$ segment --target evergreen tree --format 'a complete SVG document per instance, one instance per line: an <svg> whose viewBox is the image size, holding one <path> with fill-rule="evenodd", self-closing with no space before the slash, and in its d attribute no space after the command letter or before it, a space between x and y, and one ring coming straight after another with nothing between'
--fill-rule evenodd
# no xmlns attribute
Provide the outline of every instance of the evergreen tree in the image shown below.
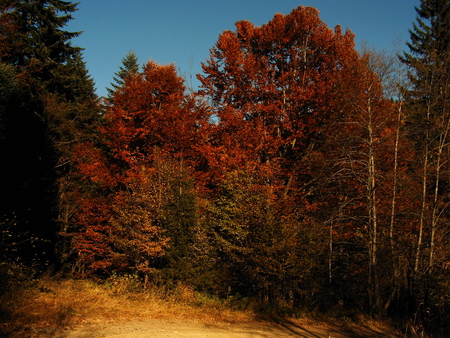
<svg viewBox="0 0 450 338"><path fill-rule="evenodd" d="M116 83L111 83L112 89L107 87L109 101L111 99L115 90L116 90L124 85L124 80L131 75L136 75L139 71L139 67L137 55L133 51L129 51L129 52L122 60L122 66L119 67L119 71L116 72L113 79Z"/></svg>
<svg viewBox="0 0 450 338"><path fill-rule="evenodd" d="M420 7L415 7L417 14L416 20L410 33L411 42L406 43L410 51L405 53L400 57L401 61L407 65L409 78L411 82L411 88L408 93L409 119L425 133L430 132L427 128L422 128L421 124L426 124L436 118L442 117L445 113L445 103L448 99L448 80L450 73L448 66L450 51L450 0L422 0ZM418 133L416 139L419 146L424 146L423 136Z"/></svg>
<svg viewBox="0 0 450 338"><path fill-rule="evenodd" d="M192 247L194 244L194 233L198 219L196 200L193 183L189 178L186 172L181 169L181 173L175 176L170 183L170 199L165 208L165 219L167 230L167 234L170 239L168 248L166 251L166 257L168 265L166 271L172 281L192 281L196 276L193 275L193 265L195 258L192 253Z"/></svg>
<svg viewBox="0 0 450 338"><path fill-rule="evenodd" d="M29 85L33 84L36 89L44 88L52 93L59 90L60 81L63 80L65 74L58 73L54 70L65 64L73 57L81 51L80 47L71 46L71 39L77 37L81 32L68 32L61 29L74 17L70 14L77 10L76 5L66 1L35 0L27 1L5 1L0 8L2 14L16 29L12 30L5 26L1 27L4 43L1 47L2 61L17 66L27 80Z"/></svg>
<svg viewBox="0 0 450 338"><path fill-rule="evenodd" d="M419 65L428 66L433 66L432 59L437 58L442 61L445 60L445 53L448 53L450 45L449 27L450 3L448 0L422 0L420 7L415 7L417 15L416 18L417 22L413 23L413 29L409 30L411 41L407 43L411 53L404 53L402 60L415 70L416 74L411 73L412 77L415 81L416 87L418 82L423 82L425 79L426 69Z"/></svg>
<svg viewBox="0 0 450 338"><path fill-rule="evenodd" d="M417 214L415 243L413 245L413 256L411 264L412 275L410 285L411 311L416 311L416 306L422 302L426 308L434 306L430 289L431 282L440 275L442 263L448 261L446 238L448 230L448 205L449 181L446 175L450 169L449 163L450 101L450 66L450 0L422 0L419 7L416 7L416 22L410 32L409 53L404 53L400 59L408 66L411 87L406 98L409 133L414 142L417 156L416 166L417 179L421 184L419 195L420 210Z"/></svg>
<svg viewBox="0 0 450 338"><path fill-rule="evenodd" d="M5 1L0 4L1 19L0 24L0 55L1 61L14 69L20 90L7 104L3 116L6 129L0 143L0 149L8 164L2 183L3 187L0 198L2 216L6 219L14 221L10 229L11 237L17 245L17 255L28 260L37 259L51 263L57 262L55 254L58 238L57 234L63 232L67 225L67 218L60 215L69 199L70 176L73 170L71 163L74 145L92 134L99 115L93 82L88 75L81 57L81 48L72 46L71 39L79 35L79 32L68 32L62 29L72 17L71 13L76 10L76 4L67 1L47 0ZM61 222L64 217L66 225L62 227Z"/></svg>
<svg viewBox="0 0 450 338"><path fill-rule="evenodd" d="M409 53L405 52L400 58L402 62L406 64L409 70L409 76L412 86L409 92L410 118L417 124L423 123L426 120L441 116L445 113L444 109L446 100L448 100L448 94L446 91L447 80L450 72L448 67L450 48L450 1L434 0L422 0L420 7L415 7L417 14L416 18L417 22L413 24L413 29L409 31L411 40L407 45L410 51Z"/></svg>

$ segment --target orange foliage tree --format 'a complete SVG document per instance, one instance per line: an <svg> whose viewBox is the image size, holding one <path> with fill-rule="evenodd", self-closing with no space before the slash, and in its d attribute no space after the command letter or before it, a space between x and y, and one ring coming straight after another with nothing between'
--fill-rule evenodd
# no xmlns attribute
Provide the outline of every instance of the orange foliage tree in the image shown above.
<svg viewBox="0 0 450 338"><path fill-rule="evenodd" d="M79 167L89 189L81 194L81 207L77 219L79 230L75 237L75 247L79 255L79 270L91 274L104 274L113 271L133 271L148 275L152 273L156 258L163 256L169 240L164 227L164 207L168 202L170 181L176 173L180 164L188 170L196 166L195 144L199 129L204 122L204 110L196 108L196 99L185 95L184 80L178 76L173 65L163 66L150 61L143 68L142 72L126 77L122 86L117 88L104 111L104 122L100 130L100 146L86 145L79 152Z"/></svg>
<svg viewBox="0 0 450 338"><path fill-rule="evenodd" d="M269 266L274 257L256 250L255 242L269 233L288 234L289 241L266 242L262 247L270 247L271 252L285 253L296 262L286 271L279 264L278 283L282 274L289 282L280 297L306 300L300 290L308 284L313 289L319 275L330 288L331 293L343 301L343 289L354 289L345 300L377 312L386 311L399 288L390 286L399 284L398 265L392 268L396 235L407 228L408 222L395 217L395 207L404 212L411 200L406 198L399 202L399 187L406 177L407 160L399 158L412 155L401 131L403 121L395 103L386 96L379 73L382 62L369 53L361 55L356 51L351 32L342 33L339 26L331 30L320 20L317 9L300 6L287 15L278 14L268 23L258 27L247 21L236 22L236 31L223 31L203 68L204 75L199 75L202 94L209 98L215 118L209 143L204 155L215 177L218 188L212 211L213 227L226 259L244 274L259 265L250 259L258 256L258 261ZM265 298L274 297L276 283L263 274L255 273L248 286L265 285L266 290L254 290ZM309 261L297 246L301 245L316 253L315 262ZM242 176L252 182L243 192L236 191ZM270 208L255 206L255 201L266 201ZM253 205L248 209L234 210L240 204ZM354 298L356 294L366 294L365 298ZM304 277L311 270L310 279Z"/></svg>
<svg viewBox="0 0 450 338"><path fill-rule="evenodd" d="M267 24L257 27L247 21L236 22L236 31L226 31L221 34L217 43L211 50L210 59L203 66L204 75L198 75L202 85L202 93L210 98L213 104L217 118L216 137L220 139L215 153L208 155L219 157L220 161L210 159L212 164L220 162L225 168L246 167L252 170L274 165L284 169L300 166L306 156L315 148L325 121L331 118L337 109L335 102L334 89L344 71L349 65L349 61L356 57L352 33L342 34L339 26L333 33L320 18L316 9L308 7L299 7L287 15L278 14ZM305 166L294 171L284 173L285 184L288 189L294 183L300 171L307 175L308 170Z"/></svg>
<svg viewBox="0 0 450 338"><path fill-rule="evenodd" d="M278 14L268 23L258 27L247 21L236 22L236 31L226 31L221 34L208 60L203 66L204 75L197 76L202 84L200 92L211 100L215 120L209 146L204 155L218 182L218 194L226 187L235 186L234 172L245 172L244 177L251 177L256 184L245 195L247 200L260 199L262 193L269 202L271 216L267 214L268 210L252 209L251 222L244 218L242 222L250 224L238 235L248 238L262 238L269 233L289 233L291 243L304 243L306 235L310 251L319 250L316 246L323 245L323 235L318 230L325 219L325 200L321 199L323 182L328 180L333 166L326 156L329 138L328 133L334 124L345 115L341 94L338 89L358 75L352 70L360 58L354 47L353 36L350 32L342 33L339 25L333 32L319 17L318 10L308 7L298 7L287 15ZM230 217L237 214L227 210L214 208L215 229L219 237L224 234ZM306 271L304 253L299 253L293 260L297 263L287 279L305 285L304 273L300 279L296 271ZM292 282L288 290L284 290L282 297L300 298L300 286ZM323 269L325 256L318 253L315 268ZM263 298L270 298L276 282L267 287ZM219 196L215 205L227 205L223 200L224 196ZM264 227L270 217L285 221L278 221ZM247 196L253 189L260 191L253 198ZM279 249L285 252L296 253L294 244L289 250ZM273 259L268 256L260 258L262 262ZM225 191L232 203L235 198ZM232 258L237 255L226 253ZM232 221L239 224L239 218ZM286 242L279 240L278 245Z"/></svg>

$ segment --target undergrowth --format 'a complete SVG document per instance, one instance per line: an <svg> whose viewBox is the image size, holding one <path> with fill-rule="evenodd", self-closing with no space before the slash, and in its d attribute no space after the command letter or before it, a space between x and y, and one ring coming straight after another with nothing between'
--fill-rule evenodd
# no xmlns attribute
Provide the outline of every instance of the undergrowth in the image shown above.
<svg viewBox="0 0 450 338"><path fill-rule="evenodd" d="M211 323L247 323L257 321L277 321L281 320L294 321L301 317L303 324L319 325L346 326L346 330L353 325L373 330L376 325L385 325L380 322L372 321L362 317L347 323L337 321L328 316L307 312L291 314L281 310L277 307L273 308L262 307L250 299L237 296L221 299L205 293L196 292L189 286L182 284L169 288L162 286L152 286L144 287L138 276L130 275L121 276L113 275L103 283L77 279L46 275L36 278L30 278L31 272L15 275L16 271L11 271L5 275L0 265L1 288L0 301L0 336L12 338L25 337L54 337L63 330L80 324L151 318L165 320L192 320ZM420 335L405 335L412 337Z"/></svg>
<svg viewBox="0 0 450 338"><path fill-rule="evenodd" d="M61 329L82 323L101 321L112 321L142 318L164 319L195 320L213 322L246 322L254 320L250 311L239 311L230 307L227 303L203 293L198 293L188 286L181 284L172 289L161 287L151 286L144 288L136 276L113 276L101 284L88 280L66 279L55 276L44 275L39 278L23 280L19 283L7 283L0 298L0 336L13 337L39 336L39 332L43 332L42 337L47 337Z"/></svg>

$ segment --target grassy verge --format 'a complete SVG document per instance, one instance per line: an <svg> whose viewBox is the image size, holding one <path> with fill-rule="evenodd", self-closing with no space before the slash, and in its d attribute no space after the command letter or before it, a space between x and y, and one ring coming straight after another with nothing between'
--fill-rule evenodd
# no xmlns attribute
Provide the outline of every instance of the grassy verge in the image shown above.
<svg viewBox="0 0 450 338"><path fill-rule="evenodd" d="M274 320L273 313L267 314L262 313L250 305L243 306L229 301L218 300L196 292L186 286L181 285L171 290L154 287L144 289L137 279L132 276L110 278L104 285L87 280L65 279L45 276L39 279L13 284L0 298L0 336L12 338L21 337L49 337L56 336L64 329L83 324L111 322L123 320L136 320L149 318L167 320L191 320L210 323L248 323ZM371 321L366 318L361 318L359 323L336 321L326 317L319 318L310 314L296 320L305 325L340 328L344 331L359 332L392 332L391 328L383 322ZM287 321L295 320L282 318Z"/></svg>
<svg viewBox="0 0 450 338"><path fill-rule="evenodd" d="M32 331L48 332L52 329L55 331L78 324L91 322L146 318L163 319L195 320L213 322L247 322L255 320L251 312L233 309L225 302L219 301L194 292L188 287L181 285L173 290L153 287L144 289L131 277L116 277L103 284L99 284L88 280L63 279L45 277L10 287L0 298L0 336L15 337L24 337Z"/></svg>

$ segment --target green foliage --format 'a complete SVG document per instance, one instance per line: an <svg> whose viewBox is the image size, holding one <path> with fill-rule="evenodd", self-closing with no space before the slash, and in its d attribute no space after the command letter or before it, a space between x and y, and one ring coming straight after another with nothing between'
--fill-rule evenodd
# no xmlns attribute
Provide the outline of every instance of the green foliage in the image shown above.
<svg viewBox="0 0 450 338"><path fill-rule="evenodd" d="M258 180L254 174L243 172L234 172L229 174L227 178L222 184L220 192L209 210L219 259L218 267L221 282L230 287L233 294L237 292L245 296L256 297L260 303L277 302L284 300L292 303L306 300L299 289L300 285L312 287L319 277L312 275L323 266L323 258L324 242L320 230L300 217L296 212L289 213L282 200L274 194L272 186L264 184Z"/></svg>
<svg viewBox="0 0 450 338"><path fill-rule="evenodd" d="M421 1L420 7L416 7L417 16L413 28L410 32L411 42L407 42L410 52L404 52L401 61L407 65L412 86L408 94L409 118L417 125L415 133L426 132L436 133L433 128L446 113L446 103L450 98L447 82L450 75L448 64L450 57L450 30L447 25L450 20L450 1ZM434 120L432 124L426 121L430 119Z"/></svg>
<svg viewBox="0 0 450 338"><path fill-rule="evenodd" d="M112 290L115 295L126 295L132 293L137 293L143 291L143 286L141 278L135 274L127 274L119 275L114 271L111 276L107 279L105 285Z"/></svg>
<svg viewBox="0 0 450 338"><path fill-rule="evenodd" d="M68 59L64 64L56 68L52 71L52 75L59 81L56 91L64 100L71 102L78 103L78 104L87 102L91 103L96 103L97 99L94 86L94 82L90 77L87 71L85 62L84 62L81 51L74 53L72 58Z"/></svg>
<svg viewBox="0 0 450 338"><path fill-rule="evenodd" d="M129 52L122 60L122 66L119 67L119 71L116 72L113 78L116 83L111 83L112 89L107 87L108 97L110 101L113 96L115 90L116 90L124 85L124 80L129 77L135 75L139 73L139 67L137 55L133 51L129 51Z"/></svg>
<svg viewBox="0 0 450 338"><path fill-rule="evenodd" d="M169 183L169 191L170 197L167 204L164 208L165 218L165 226L167 230L167 234L170 239L168 248L166 251L166 257L168 266L165 270L173 281L188 281L193 279L194 269L195 259L193 254L194 238L198 220L196 197L192 179L189 178L186 172L181 169L181 172L173 177Z"/></svg>
<svg viewBox="0 0 450 338"><path fill-rule="evenodd" d="M60 84L65 75L57 72L58 68L62 67L72 58L81 51L81 48L71 46L71 39L78 36L81 32L68 32L61 29L73 18L71 13L75 12L77 4L65 1L56 0L56 1L39 0L25 1L14 1L11 9L5 2L0 8L2 12L7 11L3 14L15 24L17 30L1 32L6 35L6 43L3 47L8 51L1 59L5 62L15 65L25 78L25 84L30 86L31 91L44 86L49 92L59 92Z"/></svg>

